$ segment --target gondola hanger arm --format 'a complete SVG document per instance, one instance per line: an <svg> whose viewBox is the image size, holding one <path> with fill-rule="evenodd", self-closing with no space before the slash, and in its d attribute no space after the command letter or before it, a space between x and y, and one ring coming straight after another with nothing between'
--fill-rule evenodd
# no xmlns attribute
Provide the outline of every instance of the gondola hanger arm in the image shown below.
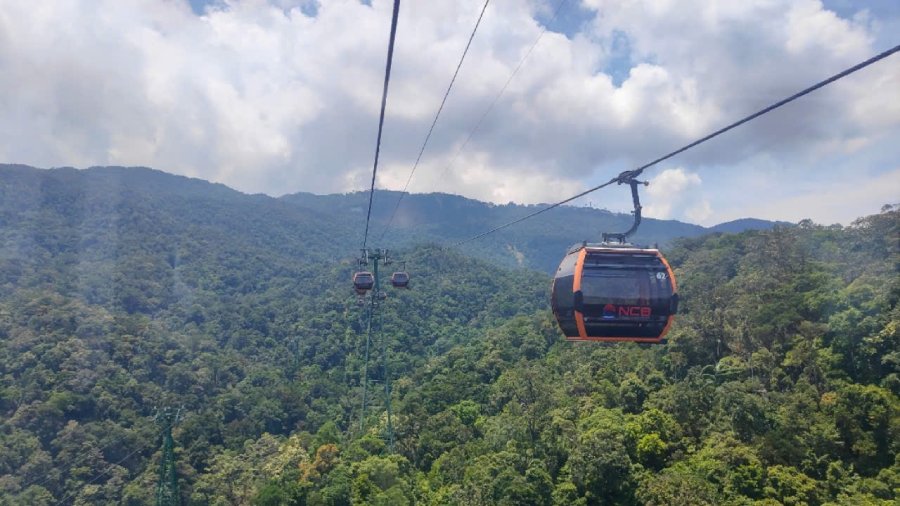
<svg viewBox="0 0 900 506"><path fill-rule="evenodd" d="M602 233L602 241L605 243L615 241L621 244L625 244L628 237L635 233L641 222L641 212L642 208L640 201L638 190L638 185L648 186L650 182L644 181L640 181L634 178L641 173L640 169L632 171L626 171L622 173L615 179L618 185L627 184L631 187L631 191L634 209L633 213L634 217L634 221L631 228L624 232L620 233Z"/></svg>

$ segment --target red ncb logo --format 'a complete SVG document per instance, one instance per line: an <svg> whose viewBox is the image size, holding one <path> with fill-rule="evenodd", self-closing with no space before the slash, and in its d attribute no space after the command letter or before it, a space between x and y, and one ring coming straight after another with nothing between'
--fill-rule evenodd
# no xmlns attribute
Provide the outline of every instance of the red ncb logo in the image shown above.
<svg viewBox="0 0 900 506"><path fill-rule="evenodd" d="M646 318L651 316L651 308L646 306L619 306L617 310L618 317L619 316L638 317L642 317Z"/></svg>
<svg viewBox="0 0 900 506"><path fill-rule="evenodd" d="M612 304L606 304L603 308L602 318L611 319L618 317L634 317L649 318L651 315L651 308L646 306L616 306Z"/></svg>

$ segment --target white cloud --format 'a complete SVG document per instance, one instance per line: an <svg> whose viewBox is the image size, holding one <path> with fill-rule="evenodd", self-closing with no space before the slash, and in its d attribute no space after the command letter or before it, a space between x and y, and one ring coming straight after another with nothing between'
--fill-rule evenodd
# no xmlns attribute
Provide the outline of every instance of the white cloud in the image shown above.
<svg viewBox="0 0 900 506"><path fill-rule="evenodd" d="M695 223L705 223L712 214L712 208L710 203L705 197L702 190L702 181L699 175L680 168L666 169L650 180L650 185L644 192L645 196L643 200L650 203L644 205L644 216L662 219L678 219Z"/></svg>
<svg viewBox="0 0 900 506"><path fill-rule="evenodd" d="M52 3L0 0L0 160L41 166L122 164L145 165L222 182L247 192L342 191L367 188L375 141L391 1L373 0L371 8L356 0L334 0L316 4L310 0L230 0L210 5L203 16L195 16L185 0L61 0ZM545 0L495 0L490 5L411 187L418 191L447 191L496 202L556 201L622 170L651 159L875 53L896 17L881 18L862 9L852 17L839 17L814 0L771 0L708 2L704 0L619 2L583 0L580 7L595 15L570 37L548 31L494 110L450 170L445 170L463 139L540 32L535 12L548 12ZM720 177L707 177L708 171L751 170L745 162L763 153L798 172L809 171L824 184L848 174L831 162L836 155L879 161L900 158L900 55L894 57L680 157L683 202L649 190L645 202L649 212L697 221L712 220L712 213L747 215L731 203L701 199L699 176L709 194L728 191ZM469 1L406 2L402 7L385 128L379 186L397 189L403 186L483 2ZM614 47L615 38L627 41L628 55Z"/></svg>
<svg viewBox="0 0 900 506"><path fill-rule="evenodd" d="M774 181L760 182L759 186L751 192L752 198L743 204L740 213L729 210L715 222L722 222L748 216L774 220L785 220L795 222L808 218L822 224L842 223L847 226L853 218L878 213L882 205L900 203L900 166L878 175L867 176L851 181L816 181L806 182L804 192L797 194L787 193L779 189Z"/></svg>

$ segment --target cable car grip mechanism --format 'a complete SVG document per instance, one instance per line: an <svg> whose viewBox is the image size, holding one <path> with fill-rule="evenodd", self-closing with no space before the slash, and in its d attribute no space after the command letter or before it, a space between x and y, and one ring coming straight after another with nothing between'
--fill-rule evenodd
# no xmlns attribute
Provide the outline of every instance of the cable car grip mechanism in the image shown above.
<svg viewBox="0 0 900 506"><path fill-rule="evenodd" d="M624 232L620 233L612 233L602 232L602 241L605 243L615 241L621 244L625 244L628 237L635 233L641 222L641 215L642 205L641 207L638 191L638 184L648 186L650 182L635 180L635 176L639 175L639 171L625 171L618 176L617 180L617 184L630 184L634 209L633 213L634 217L634 222L631 228Z"/></svg>

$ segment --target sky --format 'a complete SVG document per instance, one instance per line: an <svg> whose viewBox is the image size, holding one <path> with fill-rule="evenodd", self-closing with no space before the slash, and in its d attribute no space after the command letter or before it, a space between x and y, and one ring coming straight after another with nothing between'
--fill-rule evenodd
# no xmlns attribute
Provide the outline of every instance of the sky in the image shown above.
<svg viewBox="0 0 900 506"><path fill-rule="evenodd" d="M294 192L333 193L367 190L371 178L392 3L388 0L62 0L51 2L0 0L0 161L41 167L114 165L143 166L222 183L241 191L278 196ZM447 192L496 203L557 202L653 159L900 43L900 1L722 0L554 0L492 0L408 189L413 192ZM710 225L743 217L844 224L900 200L900 53L645 172L651 186L641 191L645 216ZM376 187L402 190L483 4L481 0L404 0L401 6ZM628 212L631 198L626 186L613 186L579 199L572 204ZM498 94L521 61L521 67L498 100ZM493 101L497 101L478 129L472 130Z"/></svg>

